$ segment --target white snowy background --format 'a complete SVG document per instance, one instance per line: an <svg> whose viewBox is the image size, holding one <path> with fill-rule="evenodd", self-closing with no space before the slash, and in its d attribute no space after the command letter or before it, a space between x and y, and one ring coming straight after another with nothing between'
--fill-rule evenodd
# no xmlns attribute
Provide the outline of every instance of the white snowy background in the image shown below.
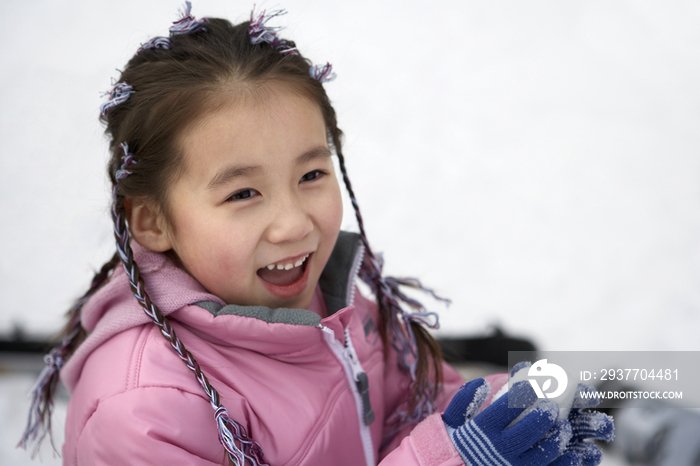
<svg viewBox="0 0 700 466"><path fill-rule="evenodd" d="M331 1L258 1L258 8L286 8L290 13L276 21L307 57L318 63L331 62L339 77L327 86L346 137L344 152L373 248L384 253L389 274L416 276L454 302L447 310L432 302L430 308L441 312L442 335L482 335L496 322L512 335L528 337L545 350L700 350L700 56L700 3L693 1L595 0L585 1ZM154 35L165 35L181 4L179 0L120 1L4 0L0 44L0 334L9 335L17 328L37 337L56 332L71 301L84 291L93 273L113 252L105 174L106 142L97 119L101 94L140 45ZM25 456L12 450L27 404L14 395L29 388L31 377L11 377L0 372L0 416L4 421L0 459L1 464L24 464ZM246 20L253 2L200 0L193 5L194 15ZM355 228L351 210L347 206L345 226Z"/></svg>

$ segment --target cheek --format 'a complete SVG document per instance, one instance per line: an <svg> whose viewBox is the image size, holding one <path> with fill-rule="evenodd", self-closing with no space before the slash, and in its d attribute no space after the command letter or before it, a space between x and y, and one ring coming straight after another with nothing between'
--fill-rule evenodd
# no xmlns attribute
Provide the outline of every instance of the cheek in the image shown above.
<svg viewBox="0 0 700 466"><path fill-rule="evenodd" d="M246 262L247 258L243 251L250 247L246 242L245 229L231 222L224 222L223 219L202 208L193 208L186 211L187 215L178 215L173 219L174 227L172 238L173 249L180 259L186 270L201 282L205 282L219 274L229 274Z"/></svg>
<svg viewBox="0 0 700 466"><path fill-rule="evenodd" d="M340 229L341 221L342 223L343 209L342 198L339 185L336 182L334 187L325 198L322 210L321 222L323 223L325 230L330 230L329 233L333 232L337 233Z"/></svg>
<svg viewBox="0 0 700 466"><path fill-rule="evenodd" d="M245 235L245 229L237 229L229 225L214 224L210 223L197 227L189 229L187 237L181 237L180 250L176 250L185 269L191 275L210 292L229 302L235 302L242 299L241 295L245 293L254 277L251 273L254 257L255 243L250 241L250 235Z"/></svg>

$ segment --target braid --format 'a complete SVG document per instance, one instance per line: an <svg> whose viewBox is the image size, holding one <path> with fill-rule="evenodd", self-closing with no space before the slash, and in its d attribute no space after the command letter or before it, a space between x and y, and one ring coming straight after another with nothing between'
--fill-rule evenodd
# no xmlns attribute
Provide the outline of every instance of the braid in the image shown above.
<svg viewBox="0 0 700 466"><path fill-rule="evenodd" d="M375 294L379 308L380 328L382 339L385 345L390 340L399 357L398 361L400 368L409 373L410 377L407 411L400 411L388 422L396 424L388 437L406 425L418 422L435 411L435 402L442 380L442 355L439 345L423 326L424 325L434 329L438 327L437 314L427 311L421 303L407 296L399 288L399 284L426 291L439 300L450 302L439 297L431 290L426 288L416 279L400 279L382 276L382 257L374 254L368 241L358 203L349 178L341 148L343 134L337 126L334 111L328 102L325 110L332 125L329 132L338 157L341 174L352 204L360 233L361 240L365 248L365 259L361 267L360 276L370 287ZM407 313L402 309L399 299L419 312Z"/></svg>
<svg viewBox="0 0 700 466"><path fill-rule="evenodd" d="M113 201L112 214L117 251L127 276L134 296L145 312L160 329L161 333L188 368L194 373L196 379L207 395L214 410L219 433L219 439L226 450L230 461L239 466L243 466L248 463L254 466L263 466L262 450L258 443L248 437L246 430L242 425L229 417L226 408L222 405L218 391L212 386L196 360L176 334L175 329L170 325L169 321L152 301L145 289L145 285L138 266L133 257L133 251L130 245L130 235L126 224L124 204L124 197L118 193L119 189L119 181L133 173L128 169L131 165L136 164L127 144L123 143L119 146L124 152L120 169L115 173L116 183L113 188Z"/></svg>
<svg viewBox="0 0 700 466"><path fill-rule="evenodd" d="M32 399L26 427L17 447L25 449L33 444L31 458L35 457L39 450L41 444L48 433L54 451L56 451L51 432L51 418L55 393L60 376L60 370L65 362L74 352L87 335L81 324L81 311L83 306L89 299L108 279L119 260L115 253L112 258L102 266L100 270L94 275L90 286L83 296L76 301L67 313L68 322L57 338L58 341L44 358L46 365L42 370L30 393Z"/></svg>

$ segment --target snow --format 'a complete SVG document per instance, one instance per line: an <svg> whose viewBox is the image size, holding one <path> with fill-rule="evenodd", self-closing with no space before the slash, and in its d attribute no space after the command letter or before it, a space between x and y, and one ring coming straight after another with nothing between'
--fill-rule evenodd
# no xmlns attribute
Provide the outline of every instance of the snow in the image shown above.
<svg viewBox="0 0 700 466"><path fill-rule="evenodd" d="M327 85L346 136L345 155L372 246L385 254L388 273L418 277L454 302L448 310L430 302L442 314L443 334L480 333L496 322L512 333L532 338L548 350L698 350L696 331L700 323L700 171L698 122L700 55L698 46L700 7L690 0L664 4L652 1L534 2L415 2L411 8L365 0L339 4L290 0L282 5L262 3L259 8L285 7L290 14L275 19L315 63L332 62L339 78ZM6 246L0 266L0 333L20 326L31 333L54 333L71 301L85 289L92 273L113 251L105 173L106 145L97 118L102 93L140 43L165 32L177 15L177 1L120 2L119 15L130 21L112 21L112 4L83 1L45 3L34 0L6 6L12 18L0 32L2 72L0 207L7 221L0 224L0 237ZM248 13L230 2L203 0L193 5L193 14L245 19ZM356 228L348 202L343 225Z"/></svg>
<svg viewBox="0 0 700 466"><path fill-rule="evenodd" d="M339 77L327 86L346 137L345 156L372 246L384 254L389 274L416 276L454 303L448 310L429 302L430 308L441 312L442 335L480 334L495 322L513 334L530 338L545 350L700 350L700 182L700 111L699 4L689 0L675 2L608 0L549 2L416 1L411 3L359 1L341 2L288 1L258 3L258 8L285 8L290 12L277 23L315 63L331 62ZM6 20L0 32L0 138L3 142L0 157L0 239L5 246L0 263L0 334L20 327L30 334L47 335L59 329L70 302L83 292L93 273L113 252L105 175L106 145L97 118L102 92L142 41L166 32L181 2L163 0L110 2L29 0L4 4ZM1 464L25 464L11 447L24 421L17 394L29 389L31 376L1 373L2 418L15 430L2 433ZM201 0L193 4L193 13L245 20L249 13L236 2ZM350 205L346 200L345 227L354 228Z"/></svg>
<svg viewBox="0 0 700 466"><path fill-rule="evenodd" d="M469 403L465 411L465 419L470 419L474 417L481 408L489 394L490 388L488 381L485 381L482 385L478 387L473 396L473 400Z"/></svg>

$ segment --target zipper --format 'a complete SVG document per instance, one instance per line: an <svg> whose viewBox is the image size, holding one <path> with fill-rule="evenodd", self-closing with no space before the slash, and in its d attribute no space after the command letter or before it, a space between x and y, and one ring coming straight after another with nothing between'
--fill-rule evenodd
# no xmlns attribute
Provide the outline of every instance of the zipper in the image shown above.
<svg viewBox="0 0 700 466"><path fill-rule="evenodd" d="M354 381L362 401L362 418L365 425L369 426L374 422L375 416L371 404L369 394L369 384L367 375L360 364L350 338L349 332L346 328L345 333L346 340L344 350L344 354L350 364Z"/></svg>
<svg viewBox="0 0 700 466"><path fill-rule="evenodd" d="M376 419L370 402L368 378L359 361L351 340L348 329L345 329L345 345L337 340L333 331L327 327L319 324L326 342L333 353L341 363L344 369L355 400L360 429L360 434L367 466L375 466L374 452L370 428L370 424Z"/></svg>
<svg viewBox="0 0 700 466"><path fill-rule="evenodd" d="M365 249L364 245L360 241L360 243L354 257L349 276L346 291L346 308L354 304L355 292L356 292L355 281L359 273L365 253Z"/></svg>

